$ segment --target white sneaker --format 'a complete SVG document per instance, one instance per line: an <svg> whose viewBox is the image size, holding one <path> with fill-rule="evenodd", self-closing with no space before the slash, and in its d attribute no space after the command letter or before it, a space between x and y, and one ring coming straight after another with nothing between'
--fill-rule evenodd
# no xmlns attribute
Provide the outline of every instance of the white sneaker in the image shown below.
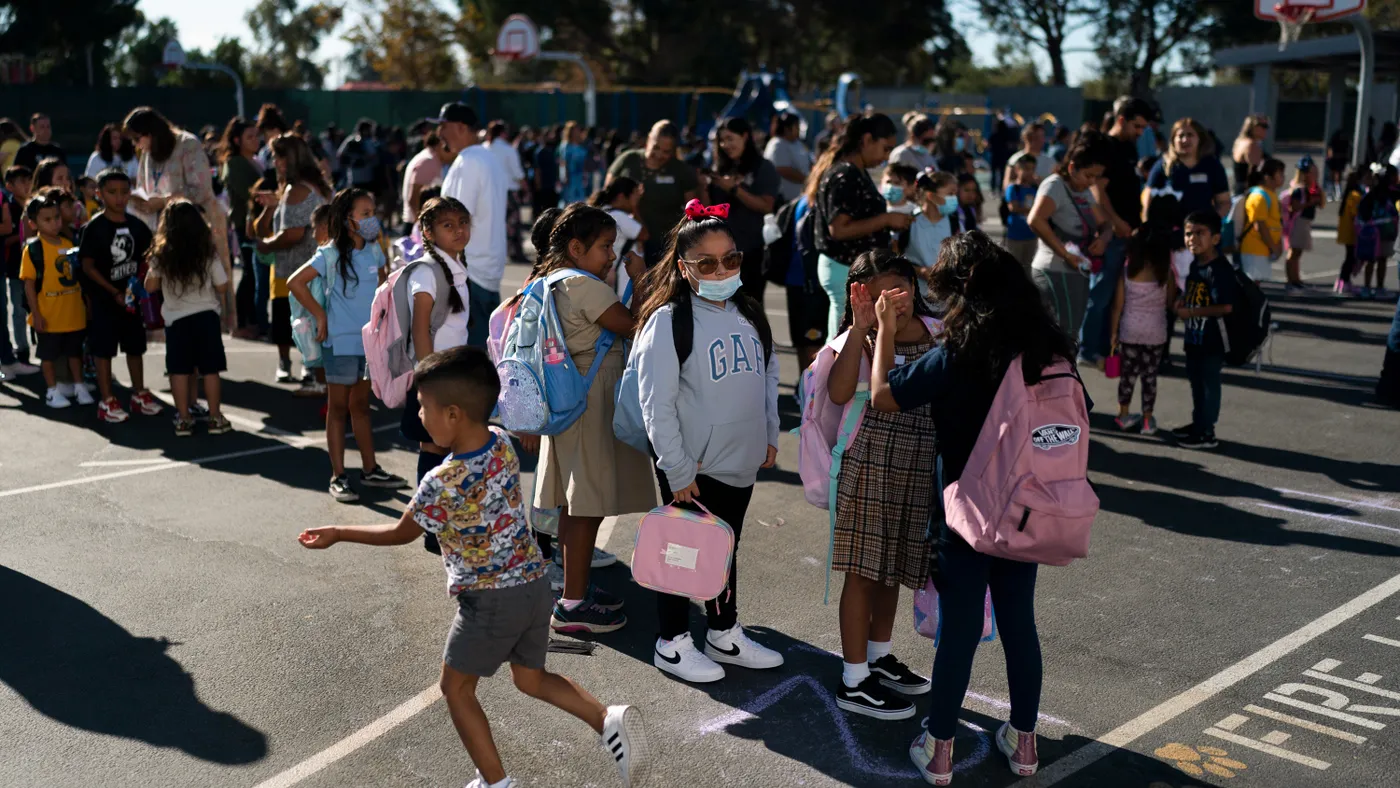
<svg viewBox="0 0 1400 788"><path fill-rule="evenodd" d="M81 405L92 405L97 402L90 392L85 386L80 385L75 387L76 402Z"/></svg>
<svg viewBox="0 0 1400 788"><path fill-rule="evenodd" d="M766 669L778 667L784 664L784 658L781 654L750 639L744 631L742 625L736 624L732 629L722 632L707 632L705 655L717 662L732 664L754 669Z"/></svg>
<svg viewBox="0 0 1400 788"><path fill-rule="evenodd" d="M656 667L683 680L695 683L706 683L722 680L725 676L724 668L695 648L691 633L685 633L670 641L658 638L654 650L653 662Z"/></svg>
<svg viewBox="0 0 1400 788"><path fill-rule="evenodd" d="M75 395L75 384L59 382L56 387L59 393L66 397L71 397Z"/></svg>
<svg viewBox="0 0 1400 788"><path fill-rule="evenodd" d="M645 783L651 767L651 757L645 729L640 711L634 707L625 705L608 706L600 741L603 747L616 762L624 788L637 788Z"/></svg>
<svg viewBox="0 0 1400 788"><path fill-rule="evenodd" d="M59 386L47 389L45 400L47 406L53 408L58 409L70 407L72 403L64 394Z"/></svg>
<svg viewBox="0 0 1400 788"><path fill-rule="evenodd" d="M6 375L12 377L26 376L40 372L40 367L28 364L17 362L18 363L0 366L0 371Z"/></svg>
<svg viewBox="0 0 1400 788"><path fill-rule="evenodd" d="M551 587L551 591L557 593L562 591L564 586L564 571L562 566L552 560L546 561L546 575L549 580Z"/></svg>
<svg viewBox="0 0 1400 788"><path fill-rule="evenodd" d="M467 784L465 788L490 788L490 784L478 772L475 778L471 782ZM505 783L505 788L515 788L516 784L512 777L507 776Z"/></svg>

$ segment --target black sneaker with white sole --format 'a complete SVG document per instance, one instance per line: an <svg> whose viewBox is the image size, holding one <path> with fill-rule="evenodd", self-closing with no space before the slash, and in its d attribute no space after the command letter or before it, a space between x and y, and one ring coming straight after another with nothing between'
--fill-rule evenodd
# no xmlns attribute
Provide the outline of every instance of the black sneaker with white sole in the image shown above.
<svg viewBox="0 0 1400 788"><path fill-rule="evenodd" d="M871 675L877 677L882 685L904 695L923 695L931 690L931 680L917 674L890 653L869 664Z"/></svg>
<svg viewBox="0 0 1400 788"><path fill-rule="evenodd" d="M1183 448L1194 449L1213 449L1218 447L1218 442L1213 432L1205 432L1192 435L1178 441L1178 446Z"/></svg>
<svg viewBox="0 0 1400 788"><path fill-rule="evenodd" d="M873 672L855 688L845 686L844 680L838 679L838 686L836 694L836 703L840 708L853 713L884 720L899 720L911 718L915 713L915 704L904 696L887 688Z"/></svg>
<svg viewBox="0 0 1400 788"><path fill-rule="evenodd" d="M368 487L391 489L401 489L409 486L404 478L387 472L380 466L376 465L373 469L361 473L361 484Z"/></svg>
<svg viewBox="0 0 1400 788"><path fill-rule="evenodd" d="M329 486L329 493L332 498L338 502L347 503L352 503L359 500L359 494L350 486L349 477L343 473L331 480Z"/></svg>

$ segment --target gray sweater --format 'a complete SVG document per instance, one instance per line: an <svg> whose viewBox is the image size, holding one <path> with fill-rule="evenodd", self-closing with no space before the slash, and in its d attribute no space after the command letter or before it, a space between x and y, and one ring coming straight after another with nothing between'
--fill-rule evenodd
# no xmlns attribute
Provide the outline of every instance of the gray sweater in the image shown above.
<svg viewBox="0 0 1400 788"><path fill-rule="evenodd" d="M721 308L692 295L694 348L683 366L677 364L672 328L673 306L667 305L653 314L641 331L632 352L636 354L642 415L647 434L672 490L687 488L702 468L705 475L732 486L743 487L754 485L759 467L766 461L767 446L778 446L778 358L766 361L759 333L730 301Z"/></svg>

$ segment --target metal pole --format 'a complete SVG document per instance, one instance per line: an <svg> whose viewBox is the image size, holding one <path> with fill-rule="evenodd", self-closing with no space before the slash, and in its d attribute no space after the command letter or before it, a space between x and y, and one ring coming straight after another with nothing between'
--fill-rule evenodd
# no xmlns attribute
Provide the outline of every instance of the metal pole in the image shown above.
<svg viewBox="0 0 1400 788"><path fill-rule="evenodd" d="M593 72L587 62L581 54L573 52L542 51L537 54L538 59L553 61L569 62L577 65L583 73L586 83L584 94L585 108L585 126L592 127L597 125L596 84Z"/></svg>
<svg viewBox="0 0 1400 788"><path fill-rule="evenodd" d="M1369 120L1374 83L1375 59L1375 49L1372 28L1367 19L1361 13L1348 17L1354 27L1358 38L1361 59L1352 158L1352 168L1359 168L1365 164L1366 149L1368 145L1367 124ZM1383 156L1389 152L1379 152Z"/></svg>

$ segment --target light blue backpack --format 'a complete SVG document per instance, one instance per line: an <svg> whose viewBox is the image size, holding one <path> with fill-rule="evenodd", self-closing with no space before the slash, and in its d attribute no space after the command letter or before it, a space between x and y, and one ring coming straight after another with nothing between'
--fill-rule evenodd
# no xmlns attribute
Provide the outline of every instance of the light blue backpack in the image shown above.
<svg viewBox="0 0 1400 788"><path fill-rule="evenodd" d="M316 340L317 326L314 316L294 295L290 300L292 334L293 342L307 367L321 366L323 351L321 343ZM310 282L308 288L313 299L325 310L329 299L329 288L333 286L338 260L338 251L332 243L316 250L326 259L326 277L316 276ZM304 268L311 266L313 262L309 261L293 273L293 278Z"/></svg>
<svg viewBox="0 0 1400 788"><path fill-rule="evenodd" d="M595 355L589 370L581 374L574 363L566 345L554 302L553 289L558 282L576 276L597 277L576 269L562 269L529 284L521 294L517 313L506 331L497 370L501 385L497 406L501 424L507 431L540 435L557 435L569 428L586 410L588 393L596 374L617 336L604 329L595 344Z"/></svg>

